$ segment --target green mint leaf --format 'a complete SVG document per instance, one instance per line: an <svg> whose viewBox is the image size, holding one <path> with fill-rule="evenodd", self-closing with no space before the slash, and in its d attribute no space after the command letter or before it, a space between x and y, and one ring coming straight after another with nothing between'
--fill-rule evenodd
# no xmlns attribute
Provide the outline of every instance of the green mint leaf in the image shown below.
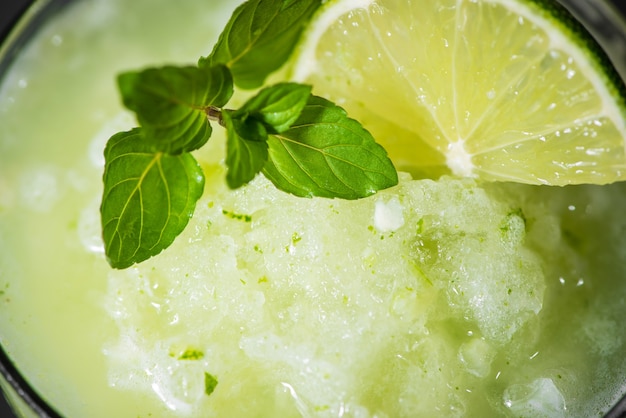
<svg viewBox="0 0 626 418"><path fill-rule="evenodd" d="M298 196L306 197L317 196L333 198L356 199L368 196L379 190L396 185L398 181L397 173L386 152L358 122L349 118L343 109L329 101L312 95L298 119L289 130L277 135L270 135L268 139L269 151L269 159L262 172L280 189Z"/></svg>
<svg viewBox="0 0 626 418"><path fill-rule="evenodd" d="M243 117L235 117L234 113L226 111L222 113L223 122L227 131L227 149L226 164L228 168L226 179L229 187L235 189L251 181L262 169L268 158L267 132L264 125L259 121L244 114Z"/></svg>
<svg viewBox="0 0 626 418"><path fill-rule="evenodd" d="M218 383L218 381L216 377L207 372L204 373L205 377L204 379L205 393L208 397L209 396L213 393Z"/></svg>
<svg viewBox="0 0 626 418"><path fill-rule="evenodd" d="M299 117L309 98L311 91L311 86L295 83L280 83L263 89L245 103L236 113L238 115L243 114L247 114L256 119L262 121L271 133L280 133L288 129Z"/></svg>
<svg viewBox="0 0 626 418"><path fill-rule="evenodd" d="M186 226L203 191L204 185L204 178L202 170L193 157L187 153L172 155L153 150L149 141L145 139L141 129L137 128L127 132L120 132L109 139L105 149L104 189L101 209L101 218L106 257L112 267L122 269L145 260L167 248Z"/></svg>
<svg viewBox="0 0 626 418"><path fill-rule="evenodd" d="M129 72L121 74L118 78L118 84L125 106L136 113L138 121L147 136L153 141L154 150L174 154L192 151L204 145L212 133L212 129L207 117L209 106L220 107L226 104L233 94L233 84L230 72L223 64L212 67L199 68L191 66L181 67L170 66L146 69L139 72Z"/></svg>
<svg viewBox="0 0 626 418"><path fill-rule="evenodd" d="M269 74L281 67L287 60L297 43L304 28L314 13L321 4L321 0L249 0L236 9L228 22L212 52L208 57L200 58L199 66L212 66L219 63L224 64L231 69L235 83L242 88L253 89L261 86Z"/></svg>

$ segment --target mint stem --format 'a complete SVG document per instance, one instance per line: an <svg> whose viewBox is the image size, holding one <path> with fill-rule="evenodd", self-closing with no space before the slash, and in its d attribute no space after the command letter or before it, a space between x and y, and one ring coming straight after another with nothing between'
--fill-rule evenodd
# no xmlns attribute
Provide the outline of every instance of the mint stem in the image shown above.
<svg viewBox="0 0 626 418"><path fill-rule="evenodd" d="M218 122L222 127L226 127L225 126L222 115L222 109L219 108L215 106L209 106L206 111L207 117L209 121L213 121Z"/></svg>

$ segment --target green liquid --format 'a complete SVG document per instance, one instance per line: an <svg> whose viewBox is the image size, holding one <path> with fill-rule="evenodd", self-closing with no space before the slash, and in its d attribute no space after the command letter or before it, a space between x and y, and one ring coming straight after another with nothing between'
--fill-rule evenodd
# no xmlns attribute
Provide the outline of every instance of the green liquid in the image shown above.
<svg viewBox="0 0 626 418"><path fill-rule="evenodd" d="M412 181L405 178L397 188L357 202L299 199L278 192L262 178L236 193L224 187L223 138L213 137L210 146L197 155L207 174L207 189L188 228L170 249L138 267L112 272L102 255L98 208L101 191L102 149L110 134L135 126L131 116L122 112L113 77L120 71L151 65L191 62L208 53L236 2L154 1L89 0L76 5L42 31L37 41L25 50L0 89L0 338L29 381L67 417L268 416L293 417L540 416L539 408L549 416L598 416L617 400L626 384L625 331L626 223L621 208L626 207L626 186L548 188L501 184L482 186L470 180ZM217 386L209 388L207 374L217 379Z"/></svg>

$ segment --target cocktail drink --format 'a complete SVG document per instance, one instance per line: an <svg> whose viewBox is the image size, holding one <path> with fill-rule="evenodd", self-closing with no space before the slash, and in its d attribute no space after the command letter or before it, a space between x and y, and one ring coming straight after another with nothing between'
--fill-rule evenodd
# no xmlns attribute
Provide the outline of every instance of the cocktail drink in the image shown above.
<svg viewBox="0 0 626 418"><path fill-rule="evenodd" d="M239 1L83 0L60 7L40 28L0 76L0 343L26 380L55 412L65 417L263 417L602 416L624 395L626 384L625 332L626 270L626 182L624 86L602 54L580 40L571 17L538 1L491 1L397 0L328 2L319 10L285 68L272 75L266 84L289 80L312 84L314 94L331 99L364 125L387 150L398 171L399 184L358 200L298 197L280 190L262 174L236 191L226 185L226 132L216 123L209 143L193 153L205 176L204 191L185 230L158 255L124 269L112 269L105 256L100 212L103 196L103 151L110 137L138 125L134 115L123 108L116 86L116 74L139 68L194 62L208 54ZM616 62L623 58L626 35L617 19L608 21L621 41L604 40ZM594 11L609 19L603 2L565 2L583 19ZM253 93L238 92L227 106L240 107Z"/></svg>

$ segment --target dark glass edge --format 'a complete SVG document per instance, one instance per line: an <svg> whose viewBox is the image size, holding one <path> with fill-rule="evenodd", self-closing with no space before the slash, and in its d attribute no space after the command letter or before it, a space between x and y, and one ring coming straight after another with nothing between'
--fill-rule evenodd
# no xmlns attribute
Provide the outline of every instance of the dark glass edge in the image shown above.
<svg viewBox="0 0 626 418"><path fill-rule="evenodd" d="M23 2L15 3L6 11L2 9L2 13L0 23L0 40L6 39L8 35L12 30L26 10L31 6L33 0L27 0Z"/></svg>
<svg viewBox="0 0 626 418"><path fill-rule="evenodd" d="M7 27L0 30L0 81L11 66L20 49L29 42L45 20L49 19L51 15L56 14L74 0L52 0L41 2L29 0L9 23ZM20 373L4 349L0 340L0 373L21 399L41 418L63 418L28 382ZM607 412L604 418L626 418L626 392L623 397ZM621 14L621 22L626 22L623 4L618 9L615 5L615 0L611 0L608 4L618 10L617 16ZM0 395L6 396L0 388Z"/></svg>
<svg viewBox="0 0 626 418"><path fill-rule="evenodd" d="M12 65L18 53L29 41L47 19L52 15L57 13L73 1L71 0L49 0L45 1L29 0L18 16L10 22L7 28L0 33L0 80L3 79L4 75Z"/></svg>
<svg viewBox="0 0 626 418"><path fill-rule="evenodd" d="M8 356L0 343L0 373L6 380L16 393L28 406L36 414L42 418L63 418L55 409L50 406L48 402L41 397L24 378ZM8 398L10 406L11 401Z"/></svg>
<svg viewBox="0 0 626 418"><path fill-rule="evenodd" d="M609 410L607 414L603 417L606 418L626 418L626 393L617 403L613 408Z"/></svg>

